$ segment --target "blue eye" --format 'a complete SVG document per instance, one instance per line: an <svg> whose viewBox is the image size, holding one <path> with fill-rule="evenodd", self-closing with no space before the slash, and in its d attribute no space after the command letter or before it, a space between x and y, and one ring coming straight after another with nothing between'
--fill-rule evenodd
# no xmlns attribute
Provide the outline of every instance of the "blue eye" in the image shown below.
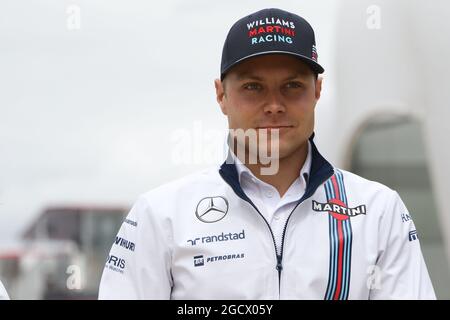
<svg viewBox="0 0 450 320"><path fill-rule="evenodd" d="M302 86L303 85L299 82L288 82L286 85L287 88L301 88Z"/></svg>
<svg viewBox="0 0 450 320"><path fill-rule="evenodd" d="M261 85L257 83L248 83L244 85L243 88L247 90L259 90L261 89Z"/></svg>

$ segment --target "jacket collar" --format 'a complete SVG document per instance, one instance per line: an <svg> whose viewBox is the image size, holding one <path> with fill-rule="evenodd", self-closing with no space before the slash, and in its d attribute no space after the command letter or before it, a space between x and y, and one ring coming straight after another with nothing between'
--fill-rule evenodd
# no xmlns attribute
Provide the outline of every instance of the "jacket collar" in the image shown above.
<svg viewBox="0 0 450 320"><path fill-rule="evenodd" d="M312 160L310 174L304 195L300 200L301 201L308 198L313 195L317 188L324 182L333 175L334 171L333 167L318 151L313 141L314 133L309 139L311 146ZM229 151L227 159L221 166L218 173L240 198L252 204L252 202L244 192L239 182L238 172Z"/></svg>

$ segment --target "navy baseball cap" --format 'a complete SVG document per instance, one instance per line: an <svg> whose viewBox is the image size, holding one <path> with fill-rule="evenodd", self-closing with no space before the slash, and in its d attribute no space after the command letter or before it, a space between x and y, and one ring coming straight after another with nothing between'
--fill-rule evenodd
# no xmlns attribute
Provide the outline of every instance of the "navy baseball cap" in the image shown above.
<svg viewBox="0 0 450 320"><path fill-rule="evenodd" d="M303 18L295 14L280 9L270 8L258 11L240 19L230 29L224 44L221 63L221 80L223 80L227 72L234 66L239 63L252 57L268 54L288 54L297 57L308 65L315 73L319 74L324 72L323 67L318 64L314 32L310 24Z"/></svg>

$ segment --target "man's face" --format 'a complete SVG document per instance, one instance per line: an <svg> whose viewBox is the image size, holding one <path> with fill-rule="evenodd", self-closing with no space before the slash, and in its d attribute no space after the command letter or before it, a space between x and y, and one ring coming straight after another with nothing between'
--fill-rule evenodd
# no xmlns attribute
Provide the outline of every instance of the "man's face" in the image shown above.
<svg viewBox="0 0 450 320"><path fill-rule="evenodd" d="M322 78L317 79L309 67L297 58L288 55L278 54L272 54L251 58L237 65L228 72L222 83L218 78L215 82L217 98L222 111L228 118L230 129L267 129L270 138L270 130L279 129L279 158L282 159L291 155L305 146L314 129L314 108L320 96ZM270 150L270 139L265 147L260 144L260 139L258 147Z"/></svg>

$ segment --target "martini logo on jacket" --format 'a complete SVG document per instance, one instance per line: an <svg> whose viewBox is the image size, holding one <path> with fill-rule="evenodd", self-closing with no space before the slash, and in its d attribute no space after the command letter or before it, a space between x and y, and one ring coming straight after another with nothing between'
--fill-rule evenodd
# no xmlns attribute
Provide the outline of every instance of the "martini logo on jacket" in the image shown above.
<svg viewBox="0 0 450 320"><path fill-rule="evenodd" d="M345 220L351 217L354 217L361 214L366 214L366 205L360 205L354 208L349 208L341 201L337 199L332 199L325 203L320 203L313 200L312 203L312 210L319 212L327 212L335 218L339 220Z"/></svg>

